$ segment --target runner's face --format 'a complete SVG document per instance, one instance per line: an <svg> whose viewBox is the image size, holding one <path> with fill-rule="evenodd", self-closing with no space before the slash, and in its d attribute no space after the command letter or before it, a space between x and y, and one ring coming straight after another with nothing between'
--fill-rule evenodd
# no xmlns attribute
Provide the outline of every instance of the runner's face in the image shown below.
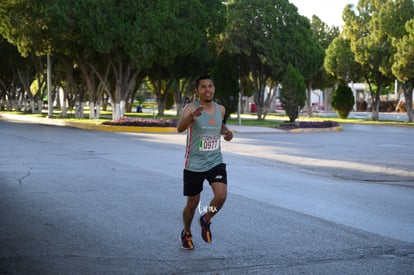
<svg viewBox="0 0 414 275"><path fill-rule="evenodd" d="M212 102L215 92L215 88L212 80L208 79L204 79L199 81L198 92L200 99L200 101Z"/></svg>

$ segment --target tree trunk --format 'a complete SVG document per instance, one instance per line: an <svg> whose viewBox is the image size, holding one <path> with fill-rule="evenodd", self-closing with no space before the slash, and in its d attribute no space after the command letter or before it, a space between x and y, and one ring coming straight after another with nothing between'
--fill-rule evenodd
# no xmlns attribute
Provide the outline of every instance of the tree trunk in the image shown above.
<svg viewBox="0 0 414 275"><path fill-rule="evenodd" d="M37 102L37 106L36 113L40 114L42 111L43 104L43 100L41 99L40 98Z"/></svg>
<svg viewBox="0 0 414 275"><path fill-rule="evenodd" d="M407 122L413 122L414 111L413 108L413 87L412 85L408 85L408 87L404 87L403 85L403 90L404 94L406 107L407 117L408 118Z"/></svg>
<svg viewBox="0 0 414 275"><path fill-rule="evenodd" d="M95 107L95 103L92 101L90 101L89 104L90 113L89 114L89 119L91 120L95 119L96 115L95 117L96 112Z"/></svg>
<svg viewBox="0 0 414 275"><path fill-rule="evenodd" d="M254 103L256 104L257 110L256 108L257 114L257 119L259 120L263 120L264 99L264 92L265 94L264 88L264 86L262 90L261 84L260 87L259 86L257 90L255 87Z"/></svg>
<svg viewBox="0 0 414 275"><path fill-rule="evenodd" d="M120 105L121 97L121 86L119 83L119 81L117 81L117 83L115 93L115 99L113 103L112 102L113 107L112 114L113 120L118 120L124 115L122 114L121 113L121 109Z"/></svg>
<svg viewBox="0 0 414 275"><path fill-rule="evenodd" d="M84 60L80 60L78 61L81 71L82 75L85 81L88 92L89 98L90 111L89 118L94 120L95 116L94 111L96 99L97 98L96 93L97 95L96 80L97 76L96 75L96 71L93 66L91 66L83 61Z"/></svg>
<svg viewBox="0 0 414 275"><path fill-rule="evenodd" d="M120 104L118 103L113 103L112 110L112 120L114 120L115 121L120 119L121 118L120 111Z"/></svg>
<svg viewBox="0 0 414 275"><path fill-rule="evenodd" d="M75 118L83 118L84 116L84 107L85 103L80 101L76 101L75 106Z"/></svg>
<svg viewBox="0 0 414 275"><path fill-rule="evenodd" d="M257 70L253 69L252 72L253 77L254 95L254 103L256 104L257 108L257 116L258 120L263 120L263 116L264 98L267 77L263 73L261 70ZM253 63L249 63L251 68L255 68L255 66Z"/></svg>
<svg viewBox="0 0 414 275"><path fill-rule="evenodd" d="M157 92L156 93L157 97L158 113L159 116L163 116L165 111L166 101L167 96L166 91L162 91L162 87L161 82L163 81L159 80L159 84L157 88Z"/></svg>
<svg viewBox="0 0 414 275"><path fill-rule="evenodd" d="M69 61L64 58L62 58L62 64L65 73L66 79L66 84L63 88L63 91L61 97L62 105L61 116L66 118L67 114L67 109L69 103L69 107L71 103L68 99L68 96L72 90L73 86L74 86L73 71L73 63Z"/></svg>
<svg viewBox="0 0 414 275"><path fill-rule="evenodd" d="M29 101L29 106L33 114L36 113L35 100L34 96L33 95L30 90L30 86L31 82L30 72L27 70L25 71L17 70L17 75L22 86L23 86L24 92L27 96L27 100Z"/></svg>
<svg viewBox="0 0 414 275"><path fill-rule="evenodd" d="M34 114L36 112L34 99L33 96L29 103L30 105L31 112Z"/></svg>
<svg viewBox="0 0 414 275"><path fill-rule="evenodd" d="M120 102L119 106L120 110L120 117L123 117L125 113L126 109L126 102L123 98Z"/></svg>
<svg viewBox="0 0 414 275"><path fill-rule="evenodd" d="M114 60L116 61L110 60L113 73L114 73L116 81L115 98L115 113L113 112L113 119L116 120L124 116L126 104L129 95L136 85L136 81L141 72L140 70L134 69L132 64L128 61L126 61L120 56Z"/></svg>
<svg viewBox="0 0 414 275"><path fill-rule="evenodd" d="M61 109L61 117L66 117L67 115L67 92L66 88L62 88L60 89L59 90L60 95Z"/></svg>
<svg viewBox="0 0 414 275"><path fill-rule="evenodd" d="M176 94L176 97L175 97L177 109L176 115L179 117L181 116L183 108L184 108L186 103L185 100L187 97L190 98L191 87L190 83L191 79L188 78L181 81L178 79L175 80L176 86L175 90Z"/></svg>
<svg viewBox="0 0 414 275"><path fill-rule="evenodd" d="M311 96L312 84L313 83L309 82L306 89L306 104L308 115L309 118L313 117L313 112Z"/></svg>
<svg viewBox="0 0 414 275"><path fill-rule="evenodd" d="M377 86L378 87L376 92L374 96L373 95L373 91L371 83L367 77L366 79L367 83L369 87L369 92L370 90L372 100L371 111L372 112L371 119L375 121L378 121L379 119L379 113L380 97L382 89L382 82L380 81L378 81Z"/></svg>
<svg viewBox="0 0 414 275"><path fill-rule="evenodd" d="M372 120L377 121L379 120L379 112L380 98L381 90L381 85L379 85L375 95L376 96L371 99L373 99L372 106Z"/></svg>
<svg viewBox="0 0 414 275"><path fill-rule="evenodd" d="M275 105L274 103L277 97L278 92L279 88L279 84L275 85L275 83L273 83L269 88L266 99L264 104L264 108L265 108L263 113L264 113L263 119L265 119L269 111L272 112L275 110Z"/></svg>
<svg viewBox="0 0 414 275"><path fill-rule="evenodd" d="M331 102L332 100L333 88L328 88L324 90L324 111L329 112L333 111L332 110Z"/></svg>
<svg viewBox="0 0 414 275"><path fill-rule="evenodd" d="M100 119L100 110L101 106L100 103L97 103L95 107L95 119Z"/></svg>

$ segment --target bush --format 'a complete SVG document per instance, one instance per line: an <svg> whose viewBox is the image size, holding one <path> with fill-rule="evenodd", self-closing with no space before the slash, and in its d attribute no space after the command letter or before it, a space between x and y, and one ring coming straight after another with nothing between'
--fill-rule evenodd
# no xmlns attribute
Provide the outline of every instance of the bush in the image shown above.
<svg viewBox="0 0 414 275"><path fill-rule="evenodd" d="M289 63L287 70L282 79L282 87L280 93L280 100L285 108L286 114L289 118L291 123L295 121L299 114L299 108L303 108L305 104L306 98L306 89L303 78L298 70Z"/></svg>
<svg viewBox="0 0 414 275"><path fill-rule="evenodd" d="M276 127L282 130L288 130L302 128L327 128L338 127L339 125L339 123L332 121L323 121L319 122L309 121L302 121L304 122L295 123L287 122L289 123L284 123Z"/></svg>
<svg viewBox="0 0 414 275"><path fill-rule="evenodd" d="M344 119L348 117L349 113L352 111L355 101L353 93L351 89L351 88L344 84L340 84L333 94L331 104L332 106L340 117Z"/></svg>
<svg viewBox="0 0 414 275"><path fill-rule="evenodd" d="M151 119L133 118L123 117L116 121L106 121L101 124L105 125L126 126L135 126L154 127L176 127L178 122L177 120L173 119Z"/></svg>

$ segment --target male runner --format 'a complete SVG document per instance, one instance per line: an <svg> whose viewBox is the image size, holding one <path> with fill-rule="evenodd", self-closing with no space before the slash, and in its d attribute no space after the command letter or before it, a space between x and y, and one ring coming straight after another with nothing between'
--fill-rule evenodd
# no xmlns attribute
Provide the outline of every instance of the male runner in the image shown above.
<svg viewBox="0 0 414 275"><path fill-rule="evenodd" d="M225 110L224 106L218 104L213 101L215 93L215 87L212 79L207 75L199 77L196 81L196 91L199 97L199 101L188 104L183 111L177 127L178 133L187 130L186 152L183 175L184 191L184 196L187 196L187 202L183 212L183 218L184 228L181 232L181 244L183 249L194 249L191 231L191 224L197 207L200 201L200 194L203 189L203 184L204 180L208 181L213 191L214 196L210 203L207 213L201 216L199 220L203 240L209 243L212 241L210 227L211 219L222 207L226 199L227 193L227 177L226 166L223 162L220 143L220 137L224 134L224 140L229 141L233 139L233 133L227 127L224 120L225 114Z"/></svg>

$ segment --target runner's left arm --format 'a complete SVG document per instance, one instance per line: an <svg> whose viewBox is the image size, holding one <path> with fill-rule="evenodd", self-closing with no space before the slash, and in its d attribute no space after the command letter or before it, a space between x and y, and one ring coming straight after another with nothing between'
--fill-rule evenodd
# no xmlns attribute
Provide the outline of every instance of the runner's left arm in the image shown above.
<svg viewBox="0 0 414 275"><path fill-rule="evenodd" d="M233 136L233 132L230 130L228 128L226 124L225 114L225 110L224 106L220 106L220 108L222 115L223 121L222 119L221 134L224 135L224 138L227 142L228 141L232 140Z"/></svg>

